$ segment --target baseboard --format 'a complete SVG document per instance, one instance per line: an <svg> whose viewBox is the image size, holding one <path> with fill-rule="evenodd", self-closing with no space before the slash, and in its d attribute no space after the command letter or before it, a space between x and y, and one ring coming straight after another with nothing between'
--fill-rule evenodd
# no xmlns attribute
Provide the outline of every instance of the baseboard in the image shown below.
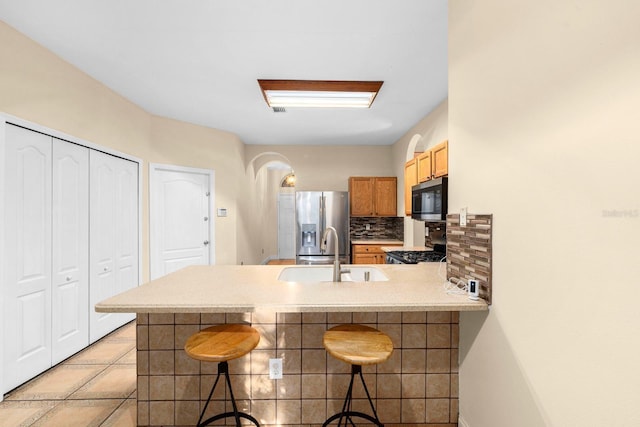
<svg viewBox="0 0 640 427"><path fill-rule="evenodd" d="M470 427L470 426L464 419L461 414L459 414L458 425L458 427Z"/></svg>

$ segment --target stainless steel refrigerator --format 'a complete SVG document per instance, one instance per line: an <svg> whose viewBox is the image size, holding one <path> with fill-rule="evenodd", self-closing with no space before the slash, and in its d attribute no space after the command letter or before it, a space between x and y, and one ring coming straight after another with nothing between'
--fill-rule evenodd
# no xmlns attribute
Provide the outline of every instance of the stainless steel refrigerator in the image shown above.
<svg viewBox="0 0 640 427"><path fill-rule="evenodd" d="M301 191L296 193L296 264L332 264L334 260L334 238L332 233L329 234L325 251L321 250L321 241L325 228L331 226L337 230L339 249L339 255L341 263L350 263L349 216L349 201L348 192L314 191Z"/></svg>

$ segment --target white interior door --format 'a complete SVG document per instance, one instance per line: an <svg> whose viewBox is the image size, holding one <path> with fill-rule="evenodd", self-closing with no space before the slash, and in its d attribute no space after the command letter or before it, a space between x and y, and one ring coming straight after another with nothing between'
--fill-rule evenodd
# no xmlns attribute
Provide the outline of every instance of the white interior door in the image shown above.
<svg viewBox="0 0 640 427"><path fill-rule="evenodd" d="M5 177L5 250L6 258L3 284L4 306L2 311L4 327L3 356L4 390L9 390L45 370L51 366L51 330L49 321L51 314L51 195L52 191L51 176L51 137L13 125L6 125Z"/></svg>
<svg viewBox="0 0 640 427"><path fill-rule="evenodd" d="M213 256L213 222L211 217L212 205L213 171L207 170L152 164L150 168L150 233L151 280L160 277L189 265L201 265L212 264Z"/></svg>
<svg viewBox="0 0 640 427"><path fill-rule="evenodd" d="M278 195L278 259L295 259L295 193L282 193Z"/></svg>
<svg viewBox="0 0 640 427"><path fill-rule="evenodd" d="M91 149L90 156L90 290L90 343L95 341L133 318L133 314L113 313L98 313L93 309L96 303L136 286L138 282L138 182L137 163L100 152Z"/></svg>
<svg viewBox="0 0 640 427"><path fill-rule="evenodd" d="M53 232L52 319L52 364L56 364L88 345L89 341L89 212L89 148L53 138Z"/></svg>

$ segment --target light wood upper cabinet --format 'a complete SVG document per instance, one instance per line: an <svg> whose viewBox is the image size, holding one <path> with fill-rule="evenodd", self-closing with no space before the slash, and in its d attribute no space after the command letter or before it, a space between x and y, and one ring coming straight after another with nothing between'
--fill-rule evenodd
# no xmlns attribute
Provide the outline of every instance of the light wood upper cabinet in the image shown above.
<svg viewBox="0 0 640 427"><path fill-rule="evenodd" d="M416 157L405 164L404 181L404 191L405 215L411 215L411 205L412 195L411 191L412 187L418 183L417 161Z"/></svg>
<svg viewBox="0 0 640 427"><path fill-rule="evenodd" d="M418 182L423 182L431 179L432 175L432 155L431 151L425 151L416 158L418 179Z"/></svg>
<svg viewBox="0 0 640 427"><path fill-rule="evenodd" d="M405 195L405 215L411 215L411 187L422 182L448 175L448 140L445 140L419 155L405 164L405 183L404 187Z"/></svg>
<svg viewBox="0 0 640 427"><path fill-rule="evenodd" d="M424 182L434 178L436 178L448 175L448 141L446 140L434 146L429 150L421 154L416 158L418 174L418 182Z"/></svg>
<svg viewBox="0 0 640 427"><path fill-rule="evenodd" d="M374 203L376 216L397 216L397 177L381 177L379 178L375 178L375 183L374 192L375 198Z"/></svg>
<svg viewBox="0 0 640 427"><path fill-rule="evenodd" d="M374 199L373 195L374 191L374 178L368 177L350 177L349 182L350 208L350 216L374 216Z"/></svg>
<svg viewBox="0 0 640 427"><path fill-rule="evenodd" d="M435 146L431 149L432 173L432 177L437 178L448 175L448 142L446 139L445 141Z"/></svg>
<svg viewBox="0 0 640 427"><path fill-rule="evenodd" d="M397 212L397 177L351 177L349 181L350 205L350 216L396 216Z"/></svg>

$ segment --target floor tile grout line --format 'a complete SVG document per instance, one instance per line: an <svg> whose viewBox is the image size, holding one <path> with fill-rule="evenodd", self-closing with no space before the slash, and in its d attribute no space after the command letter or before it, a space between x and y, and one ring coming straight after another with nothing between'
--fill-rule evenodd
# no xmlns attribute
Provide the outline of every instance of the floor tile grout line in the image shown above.
<svg viewBox="0 0 640 427"><path fill-rule="evenodd" d="M100 426L104 425L122 406L126 403L128 399L126 398L122 400L113 411L109 413L99 425Z"/></svg>
<svg viewBox="0 0 640 427"><path fill-rule="evenodd" d="M136 363L117 363L122 359L128 355L132 350L136 349L136 341L134 337L122 337L116 335L123 333L123 329L136 327L135 320L112 332L116 334L114 338L109 335L99 340L65 360L6 394L4 402L0 402L0 409L8 406L10 402L18 403L37 402L49 402L53 405L34 419L29 420L25 426L30 426L35 424L42 420L54 410L67 402L82 401L120 401L114 410L109 413L101 422L100 425L104 424L111 416L129 400L136 400L136 388L124 397L110 397L72 398L73 395L108 369L114 366L127 366L136 365ZM103 364L103 368L96 371L94 375L89 376L75 387L67 394L63 397L57 398L49 398L42 396L21 399L9 400L11 395L22 389L27 389L43 378L51 375L63 366L75 368L79 366L95 366ZM132 342L132 347L118 357L109 361L100 363L67 363L74 357L98 344L105 342Z"/></svg>

